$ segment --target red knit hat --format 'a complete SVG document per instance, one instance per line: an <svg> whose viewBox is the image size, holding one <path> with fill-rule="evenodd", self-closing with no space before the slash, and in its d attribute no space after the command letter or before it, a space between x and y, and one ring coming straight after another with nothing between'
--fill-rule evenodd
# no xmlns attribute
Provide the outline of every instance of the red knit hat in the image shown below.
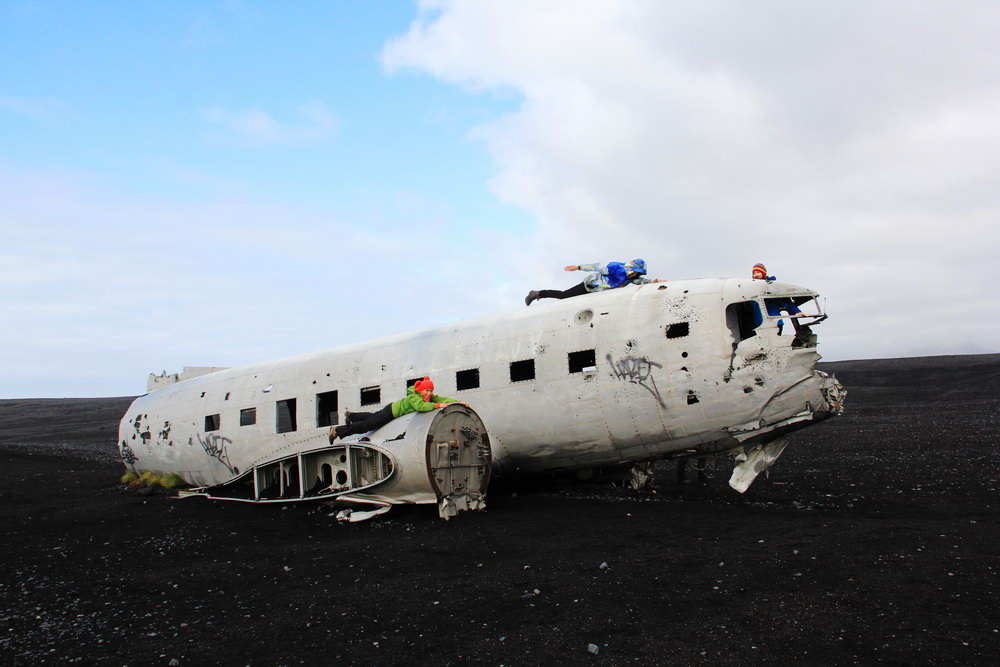
<svg viewBox="0 0 1000 667"><path fill-rule="evenodd" d="M766 278L767 275L767 269L762 263L758 263L753 266L752 274L758 270L763 273Z"/></svg>
<svg viewBox="0 0 1000 667"><path fill-rule="evenodd" d="M425 377L423 380L419 380L415 382L414 387L415 391L420 392L424 390L434 390L434 385L429 377Z"/></svg>

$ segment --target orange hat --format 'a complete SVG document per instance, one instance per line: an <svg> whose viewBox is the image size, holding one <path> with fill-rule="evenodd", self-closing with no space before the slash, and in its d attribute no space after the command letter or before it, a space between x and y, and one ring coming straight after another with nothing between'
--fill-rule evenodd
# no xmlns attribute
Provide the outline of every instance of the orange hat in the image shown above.
<svg viewBox="0 0 1000 667"><path fill-rule="evenodd" d="M753 266L752 274L758 270L763 273L766 278L767 275L767 269L762 263L758 263Z"/></svg>
<svg viewBox="0 0 1000 667"><path fill-rule="evenodd" d="M414 385L415 391L420 392L424 390L434 390L434 385L429 377L426 377L422 380L418 380Z"/></svg>

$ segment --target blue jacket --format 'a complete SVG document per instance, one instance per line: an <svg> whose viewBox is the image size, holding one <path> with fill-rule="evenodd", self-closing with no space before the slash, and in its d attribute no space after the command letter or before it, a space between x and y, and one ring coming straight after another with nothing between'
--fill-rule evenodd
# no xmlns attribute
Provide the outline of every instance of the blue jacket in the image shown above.
<svg viewBox="0 0 1000 667"><path fill-rule="evenodd" d="M578 265L580 271L591 271L583 281L588 292L592 292L617 288L627 284L634 284L639 285L653 282L653 280L643 276L645 269L644 263L636 265L639 259L629 263L617 262L611 262L605 265L595 263ZM636 277L631 280L627 279L629 271L627 264L632 264Z"/></svg>

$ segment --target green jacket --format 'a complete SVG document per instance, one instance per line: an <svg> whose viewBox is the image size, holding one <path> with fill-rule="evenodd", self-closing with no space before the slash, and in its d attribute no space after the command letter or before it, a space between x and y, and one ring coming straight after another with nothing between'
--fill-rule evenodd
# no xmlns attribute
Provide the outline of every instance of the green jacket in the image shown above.
<svg viewBox="0 0 1000 667"><path fill-rule="evenodd" d="M420 394L415 391L413 386L407 387L407 396L404 398L391 404L393 419L415 411L425 412L434 410L436 403L453 403L457 401L455 399L432 395L430 402L424 402Z"/></svg>

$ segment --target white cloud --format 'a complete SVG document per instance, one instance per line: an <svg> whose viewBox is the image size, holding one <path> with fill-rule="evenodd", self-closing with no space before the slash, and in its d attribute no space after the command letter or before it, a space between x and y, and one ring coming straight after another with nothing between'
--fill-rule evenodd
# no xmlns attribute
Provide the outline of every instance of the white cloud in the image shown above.
<svg viewBox="0 0 1000 667"><path fill-rule="evenodd" d="M220 197L184 202L123 192L116 184L84 175L0 164L0 256L5 288L2 298L4 325L0 330L0 397L126 395L144 392L146 373L195 365L241 365L427 327L513 306L503 269L521 250L510 238L498 233L461 235L442 204L404 194L370 217L346 219L333 210L283 205L254 198L245 187ZM479 257L476 248L492 247L491 257Z"/></svg>
<svg viewBox="0 0 1000 667"><path fill-rule="evenodd" d="M220 108L207 109L203 113L203 117L214 124L222 132L211 135L214 140L240 143L256 146L285 145L308 145L320 143L329 139L336 134L338 127L337 119L318 103L312 103L298 107L296 120L283 122L276 119L269 113L260 109L246 109L234 112Z"/></svg>
<svg viewBox="0 0 1000 667"><path fill-rule="evenodd" d="M491 186L499 198L525 208L539 220L537 246L547 266L645 255L657 275L670 278L744 274L755 261L765 261L781 279L810 286L828 296L832 318L822 326L825 352L830 358L897 356L917 351L999 350L1000 301L990 279L1000 246L1000 192L993 182L1000 166L1000 57L1000 9L984 3L844 2L828 6L782 1L745 3L720 0L700 3L605 0L536 3L528 0L493 3L443 1L422 3L422 16L383 49L383 62L388 71L421 70L476 91L513 88L524 97L519 110L472 130L490 150L498 169ZM951 311L976 315L958 327Z"/></svg>

